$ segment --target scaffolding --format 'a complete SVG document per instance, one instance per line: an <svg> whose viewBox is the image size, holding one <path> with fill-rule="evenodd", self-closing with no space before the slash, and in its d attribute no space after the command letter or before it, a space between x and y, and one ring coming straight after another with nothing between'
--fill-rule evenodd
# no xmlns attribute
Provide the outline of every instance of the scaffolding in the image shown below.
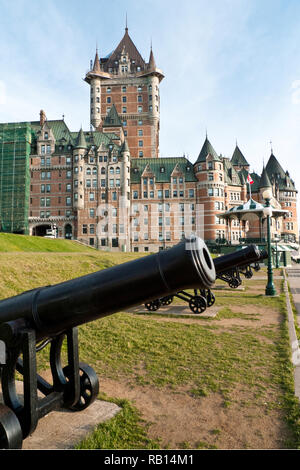
<svg viewBox="0 0 300 470"><path fill-rule="evenodd" d="M0 124L0 232L21 233L28 234L28 220L30 189L30 180L29 159L31 147L31 127L29 123L10 123L6 124Z"/></svg>

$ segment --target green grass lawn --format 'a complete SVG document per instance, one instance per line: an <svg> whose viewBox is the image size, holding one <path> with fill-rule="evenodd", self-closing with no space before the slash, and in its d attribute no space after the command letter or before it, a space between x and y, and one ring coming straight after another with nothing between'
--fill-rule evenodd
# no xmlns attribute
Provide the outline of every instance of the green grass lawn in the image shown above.
<svg viewBox="0 0 300 470"><path fill-rule="evenodd" d="M50 239L42 237L37 237L22 235L18 235L6 233L0 233L0 252L90 252L94 250L86 246L82 245L74 241L67 240L63 239Z"/></svg>

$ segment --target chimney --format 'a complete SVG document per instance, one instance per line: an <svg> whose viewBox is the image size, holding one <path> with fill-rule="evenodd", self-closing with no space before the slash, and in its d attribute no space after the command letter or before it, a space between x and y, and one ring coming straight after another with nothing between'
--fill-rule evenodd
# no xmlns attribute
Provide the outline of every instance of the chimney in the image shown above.
<svg viewBox="0 0 300 470"><path fill-rule="evenodd" d="M42 109L40 112L40 125L42 128L46 120L46 115L44 111Z"/></svg>

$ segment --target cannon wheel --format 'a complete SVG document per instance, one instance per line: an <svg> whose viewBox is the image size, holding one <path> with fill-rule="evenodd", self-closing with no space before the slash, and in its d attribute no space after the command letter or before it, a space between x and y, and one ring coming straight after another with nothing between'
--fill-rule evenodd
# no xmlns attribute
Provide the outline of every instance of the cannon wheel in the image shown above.
<svg viewBox="0 0 300 470"><path fill-rule="evenodd" d="M237 278L232 278L229 282L229 286L232 288L238 288L241 283L240 282Z"/></svg>
<svg viewBox="0 0 300 470"><path fill-rule="evenodd" d="M166 296L168 297L163 297L161 300L162 305L169 305L171 304L173 300L173 296Z"/></svg>
<svg viewBox="0 0 300 470"><path fill-rule="evenodd" d="M14 412L8 407L0 403L0 449L21 449L22 447L23 436L21 427L19 421L16 416Z"/></svg>
<svg viewBox="0 0 300 470"><path fill-rule="evenodd" d="M207 303L205 298L200 296L193 296L189 301L189 306L192 312L196 314L197 314L201 313L205 311L207 307Z"/></svg>
<svg viewBox="0 0 300 470"><path fill-rule="evenodd" d="M246 271L245 276L245 278L249 279L253 277L253 273L250 269L249 271Z"/></svg>
<svg viewBox="0 0 300 470"><path fill-rule="evenodd" d="M78 402L69 409L76 411L81 411L87 408L97 398L99 391L99 381L97 375L94 370L88 365L84 363L79 363L80 383L80 397ZM63 370L65 376L68 378L68 365Z"/></svg>
<svg viewBox="0 0 300 470"><path fill-rule="evenodd" d="M213 304L214 305L216 298L215 300L215 295L211 292L209 292L206 298L208 308L209 306L210 308Z"/></svg>
<svg viewBox="0 0 300 470"><path fill-rule="evenodd" d="M145 307L150 311L155 311L159 309L161 305L161 301L159 300L156 300L149 302L145 304Z"/></svg>

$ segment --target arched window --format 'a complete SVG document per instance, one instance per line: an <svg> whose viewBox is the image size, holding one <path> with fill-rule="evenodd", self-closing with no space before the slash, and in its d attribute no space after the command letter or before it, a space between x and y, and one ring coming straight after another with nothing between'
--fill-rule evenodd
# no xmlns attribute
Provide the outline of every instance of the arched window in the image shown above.
<svg viewBox="0 0 300 470"><path fill-rule="evenodd" d="M110 170L110 174L114 174L114 168L112 167L110 167L109 172Z"/></svg>
<svg viewBox="0 0 300 470"><path fill-rule="evenodd" d="M104 167L102 167L101 170L101 174L105 174L106 172Z"/></svg>
<svg viewBox="0 0 300 470"><path fill-rule="evenodd" d="M120 169L118 166L116 169L116 174L120 174Z"/></svg>
<svg viewBox="0 0 300 470"><path fill-rule="evenodd" d="M86 170L86 174L89 175L91 175L91 169L89 166Z"/></svg>
<svg viewBox="0 0 300 470"><path fill-rule="evenodd" d="M97 173L97 167L93 167L93 171L92 169L93 173L93 175L96 175Z"/></svg>

